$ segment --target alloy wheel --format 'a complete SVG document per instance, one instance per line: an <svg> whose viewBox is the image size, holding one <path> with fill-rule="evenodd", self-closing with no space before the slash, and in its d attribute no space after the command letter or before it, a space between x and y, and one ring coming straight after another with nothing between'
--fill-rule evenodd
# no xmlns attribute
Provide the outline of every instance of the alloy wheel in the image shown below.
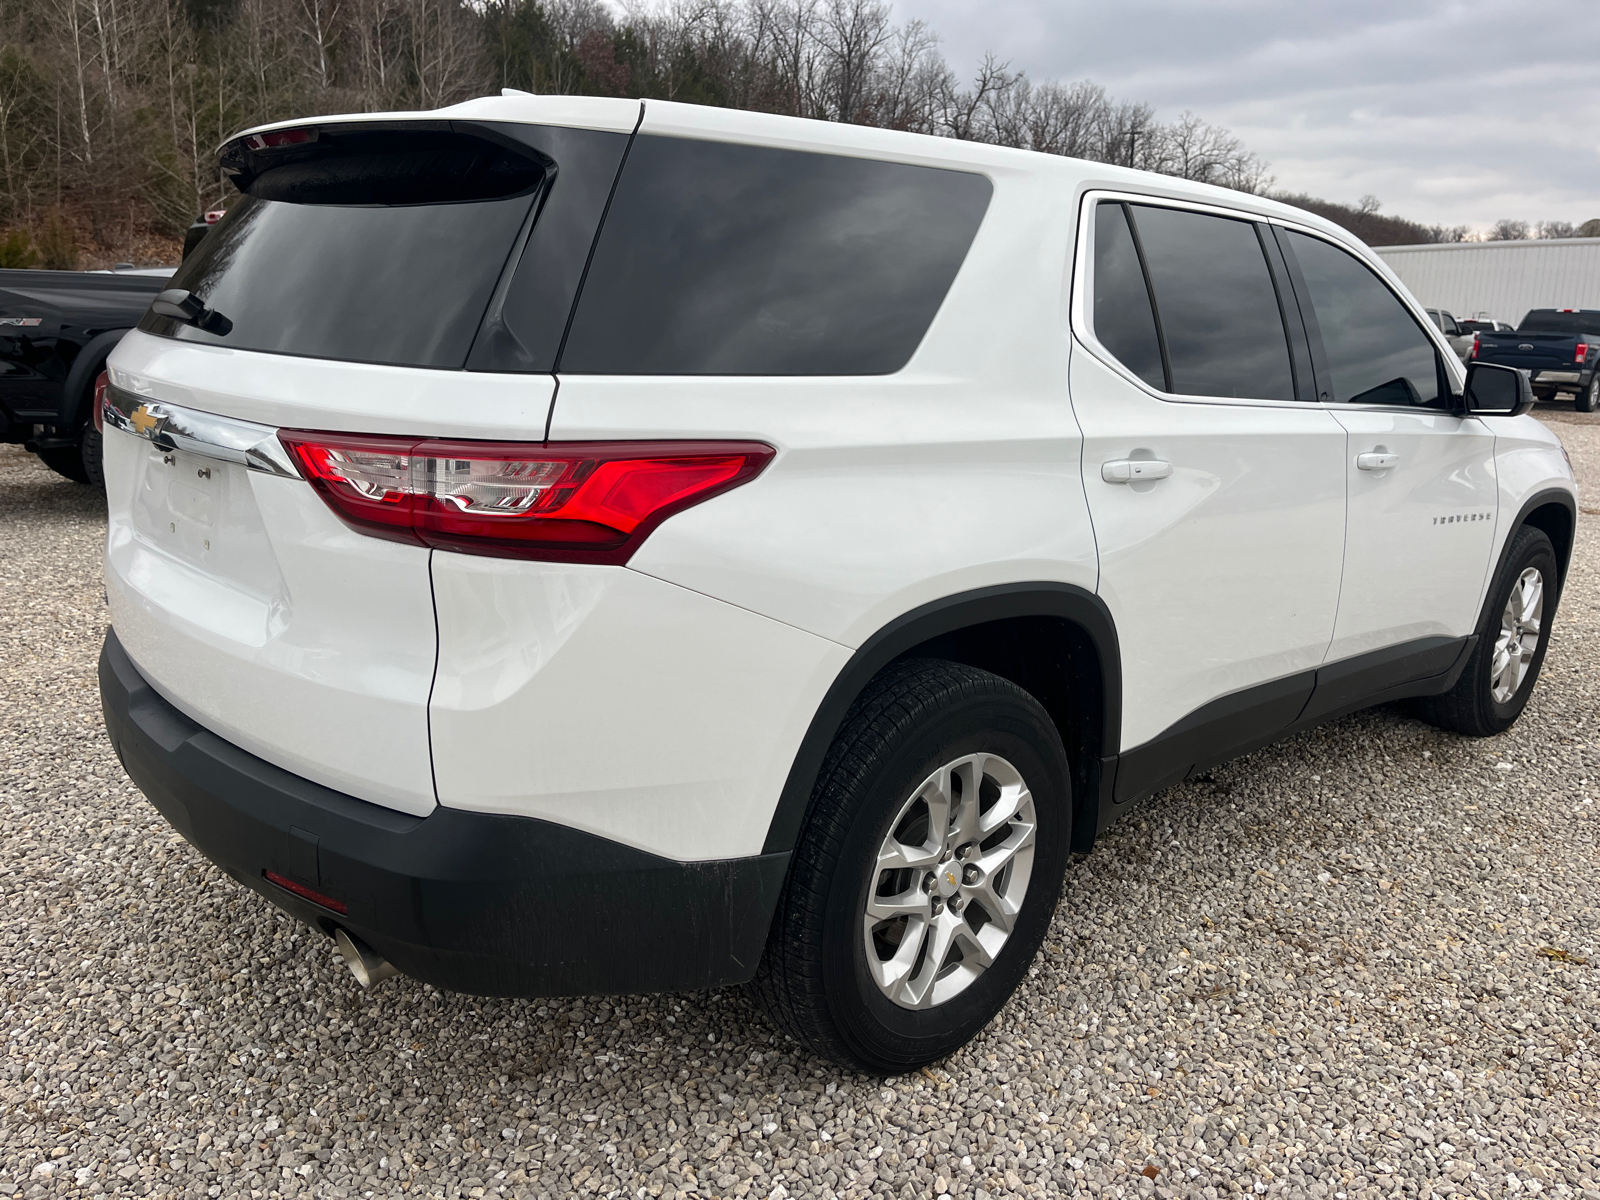
<svg viewBox="0 0 1600 1200"><path fill-rule="evenodd" d="M1523 683L1538 647L1542 625L1544 598L1543 574L1536 568L1530 567L1523 571L1513 585L1504 611L1490 666L1491 693L1495 702L1502 705L1509 703Z"/></svg>
<svg viewBox="0 0 1600 1200"><path fill-rule="evenodd" d="M958 758L932 772L901 807L879 849L863 917L866 962L881 992L903 1008L924 1009L943 1004L966 989L993 963L1015 927L1032 871L1037 825L1033 797L1017 768L998 755L979 753Z"/></svg>

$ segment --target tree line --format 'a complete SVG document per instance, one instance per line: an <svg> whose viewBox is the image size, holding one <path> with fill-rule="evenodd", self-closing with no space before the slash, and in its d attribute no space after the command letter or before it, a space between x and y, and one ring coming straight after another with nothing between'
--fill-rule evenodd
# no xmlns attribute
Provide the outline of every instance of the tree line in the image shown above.
<svg viewBox="0 0 1600 1200"><path fill-rule="evenodd" d="M172 261L183 227L230 195L213 155L218 143L239 129L274 120L327 113L428 109L507 87L533 92L657 98L758 110L953 137L1126 165L1253 192L1267 192L1274 183L1261 159L1230 133L1190 113L1162 123L1148 104L1115 98L1093 82L1040 83L989 57L965 78L940 53L936 33L921 21L895 22L885 0L625 0L619 8L594 0L0 0L0 265L68 267L115 261ZM1467 233L1398 220L1308 197L1290 197L1373 240L1451 240Z"/></svg>
<svg viewBox="0 0 1600 1200"><path fill-rule="evenodd" d="M433 108L507 87L534 92L657 98L744 108L955 137L1120 163L1257 192L1270 184L1263 163L1231 134L1190 114L1164 124L1147 104L1118 100L1093 83L1039 83L989 58L969 80L960 78L939 52L935 33L919 20L896 24L884 0L670 0L615 9L595 0L0 0L0 264L66 267L115 255L171 259L175 239L197 214L223 204L228 192L213 155L217 144L241 127L308 114Z"/></svg>

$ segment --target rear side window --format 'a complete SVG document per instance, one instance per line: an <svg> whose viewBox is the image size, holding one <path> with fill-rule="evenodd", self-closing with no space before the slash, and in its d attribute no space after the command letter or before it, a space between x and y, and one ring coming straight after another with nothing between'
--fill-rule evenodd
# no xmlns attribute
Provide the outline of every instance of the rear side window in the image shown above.
<svg viewBox="0 0 1600 1200"><path fill-rule="evenodd" d="M244 138L225 149L222 161L245 192L172 278L171 286L192 291L233 324L223 336L149 313L139 327L180 340L301 356L446 369L462 369L490 305L497 319L503 307L515 320L515 331L491 319L471 366L493 370L549 370L626 137L622 135L510 125L443 128L328 127L311 130L309 140L250 150ZM495 290L511 256L519 251L539 269L520 273L502 296ZM538 203L550 217L550 237L529 225Z"/></svg>
<svg viewBox="0 0 1600 1200"><path fill-rule="evenodd" d="M694 375L874 375L895 372L908 362L945 297L981 222L993 189L987 178L976 174L839 156L642 135L633 142L589 269L559 367L563 373Z"/></svg>
<svg viewBox="0 0 1600 1200"><path fill-rule="evenodd" d="M1353 256L1327 242L1289 230L1284 234L1303 275L1331 379L1332 398L1335 402L1414 405L1436 402L1440 393L1435 346L1403 304L1375 273Z"/></svg>
<svg viewBox="0 0 1600 1200"><path fill-rule="evenodd" d="M1167 389L1158 335L1145 278L1124 204L1104 202L1097 205L1094 240L1093 325L1096 337L1106 349L1137 376L1156 389Z"/></svg>
<svg viewBox="0 0 1600 1200"><path fill-rule="evenodd" d="M1254 223L1164 207L1130 205L1154 295L1158 326L1166 344L1173 393L1203 397L1296 399L1287 337L1273 280Z"/></svg>

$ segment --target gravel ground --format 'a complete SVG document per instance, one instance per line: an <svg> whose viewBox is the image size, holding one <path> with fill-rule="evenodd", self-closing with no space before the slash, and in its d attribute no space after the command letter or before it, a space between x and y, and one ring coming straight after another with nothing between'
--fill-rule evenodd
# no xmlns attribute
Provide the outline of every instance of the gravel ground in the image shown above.
<svg viewBox="0 0 1600 1200"><path fill-rule="evenodd" d="M14 447L0 447L0 720L0 964L7 1049L0 1071L0 1195L343 1196L992 1196L1104 1190L1115 1194L1600 1195L1600 937L1596 712L1600 675L1600 523L1586 521L1543 680L1523 720L1506 736L1478 743L1444 735L1389 709L1357 715L1159 795L1073 867L1038 971L983 1037L935 1069L887 1081L851 1075L797 1053L735 992L556 1002L476 1000L402 980L363 995L325 941L226 880L178 837L126 781L102 734L93 669L105 619L97 565L103 522L93 493L56 478ZM1588 485L1584 508L1600 510L1600 422L1549 412Z"/></svg>

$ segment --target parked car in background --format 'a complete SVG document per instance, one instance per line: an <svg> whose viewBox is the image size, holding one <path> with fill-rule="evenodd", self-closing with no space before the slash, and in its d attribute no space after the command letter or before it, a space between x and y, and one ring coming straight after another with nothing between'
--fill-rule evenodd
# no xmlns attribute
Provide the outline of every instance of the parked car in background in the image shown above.
<svg viewBox="0 0 1600 1200"><path fill-rule="evenodd" d="M73 272L41 270L0 270L0 442L21 443L57 473L84 484L101 484L100 436L93 425L91 402L96 379L115 345L143 316L153 297L166 286L173 269Z"/></svg>
<svg viewBox="0 0 1600 1200"><path fill-rule="evenodd" d="M1407 699L1440 728L1485 737L1516 721L1538 677L1571 549L1577 500L1570 468L1516 370L1461 362L1367 247L1329 222L1261 196L1068 158L913 134L672 102L517 95L470 101L439 112L303 121L248 131L224 145L221 164L243 193L112 357L105 402L108 632L99 669L106 726L125 770L174 827L236 880L328 936L364 984L396 971L460 992L520 996L681 990L747 983L776 1024L814 1052L861 1070L899 1074L948 1055L987 1024L1028 973L1057 912L1069 858L1149 795L1232 757L1372 703Z"/></svg>
<svg viewBox="0 0 1600 1200"><path fill-rule="evenodd" d="M1445 310L1430 308L1425 310L1429 318L1444 336L1459 358L1465 361L1471 349L1473 339L1470 331L1465 330L1453 315Z"/></svg>
<svg viewBox="0 0 1600 1200"><path fill-rule="evenodd" d="M199 215L186 231L183 244L182 257L186 260L206 234L225 214L225 209L208 210Z"/></svg>
<svg viewBox="0 0 1600 1200"><path fill-rule="evenodd" d="M1515 328L1511 323L1480 316L1471 318L1459 319L1458 325L1464 332L1473 334L1484 333L1509 332Z"/></svg>
<svg viewBox="0 0 1600 1200"><path fill-rule="evenodd" d="M1595 412L1600 406L1600 342L1600 310L1578 309L1532 309L1512 333L1476 334L1475 348L1468 355L1472 361L1506 364L1528 372L1535 397L1548 401L1561 391L1573 394L1577 412Z"/></svg>

